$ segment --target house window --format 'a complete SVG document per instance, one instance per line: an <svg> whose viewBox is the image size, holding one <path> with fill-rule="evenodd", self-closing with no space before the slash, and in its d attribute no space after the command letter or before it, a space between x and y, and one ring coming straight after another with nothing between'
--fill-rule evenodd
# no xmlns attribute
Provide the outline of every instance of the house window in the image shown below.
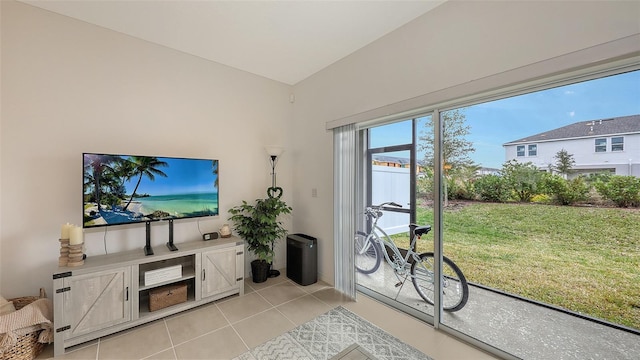
<svg viewBox="0 0 640 360"><path fill-rule="evenodd" d="M524 157L525 155L525 146L523 145L518 145L517 148L517 156L520 157Z"/></svg>
<svg viewBox="0 0 640 360"><path fill-rule="evenodd" d="M624 149L624 137L612 137L611 140L611 151L623 151Z"/></svg>
<svg viewBox="0 0 640 360"><path fill-rule="evenodd" d="M606 152L607 144L607 139L605 138L598 138L596 139L595 140L595 152Z"/></svg>
<svg viewBox="0 0 640 360"><path fill-rule="evenodd" d="M535 144L532 144L528 145L528 156L537 156L537 145Z"/></svg>

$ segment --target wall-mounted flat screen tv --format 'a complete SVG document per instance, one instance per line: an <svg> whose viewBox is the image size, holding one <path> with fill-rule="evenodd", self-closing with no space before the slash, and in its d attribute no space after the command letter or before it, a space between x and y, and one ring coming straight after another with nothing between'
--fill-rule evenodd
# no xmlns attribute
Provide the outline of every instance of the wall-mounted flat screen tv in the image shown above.
<svg viewBox="0 0 640 360"><path fill-rule="evenodd" d="M87 228L100 226L119 225L143 222L219 215L219 201L218 160L145 156L84 153L83 158L84 179L83 184L83 227Z"/></svg>

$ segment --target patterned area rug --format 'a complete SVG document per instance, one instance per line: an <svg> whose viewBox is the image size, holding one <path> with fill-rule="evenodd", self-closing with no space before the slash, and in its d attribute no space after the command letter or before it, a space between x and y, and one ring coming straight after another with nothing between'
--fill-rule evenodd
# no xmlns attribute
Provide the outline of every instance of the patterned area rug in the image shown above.
<svg viewBox="0 0 640 360"><path fill-rule="evenodd" d="M406 344L372 324L340 306L276 338L262 344L235 359L240 360L299 360L303 359L326 360L334 356L350 346L357 344L378 360L431 359L416 349Z"/></svg>

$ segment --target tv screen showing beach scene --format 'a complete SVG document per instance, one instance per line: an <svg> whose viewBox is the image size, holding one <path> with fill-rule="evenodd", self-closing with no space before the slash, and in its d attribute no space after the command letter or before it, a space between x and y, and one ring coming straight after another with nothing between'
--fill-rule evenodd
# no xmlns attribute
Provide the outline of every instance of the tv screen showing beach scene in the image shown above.
<svg viewBox="0 0 640 360"><path fill-rule="evenodd" d="M218 192L219 188L218 175L218 160L102 154L84 153L83 158L84 177L83 186L83 226L87 228L100 226L117 225L151 221L188 218L219 215Z"/></svg>

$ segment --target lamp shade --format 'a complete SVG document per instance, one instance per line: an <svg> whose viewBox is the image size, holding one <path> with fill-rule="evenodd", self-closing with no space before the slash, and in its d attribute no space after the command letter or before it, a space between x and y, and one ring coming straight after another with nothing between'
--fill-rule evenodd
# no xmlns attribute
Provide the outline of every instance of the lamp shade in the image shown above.
<svg viewBox="0 0 640 360"><path fill-rule="evenodd" d="M281 147L277 146L265 146L265 151L266 151L268 155L276 157L280 156L283 152L285 150Z"/></svg>

